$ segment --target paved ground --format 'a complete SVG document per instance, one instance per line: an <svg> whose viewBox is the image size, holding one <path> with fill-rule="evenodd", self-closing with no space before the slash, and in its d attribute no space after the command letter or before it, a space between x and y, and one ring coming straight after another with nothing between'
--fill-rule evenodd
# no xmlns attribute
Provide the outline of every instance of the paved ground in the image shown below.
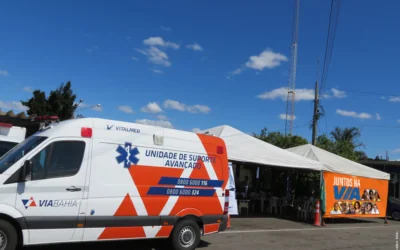
<svg viewBox="0 0 400 250"><path fill-rule="evenodd" d="M400 223L389 219L389 224L385 225L383 220L379 219L361 220L344 220L328 221L327 227L315 227L309 224L282 219L270 218L237 218L232 220L232 228L224 233L204 237L198 249L205 250L240 250L244 249L301 250L336 250L355 249L370 250L374 249L395 250L399 250L396 246L396 235L400 230ZM70 249L81 250L92 249L96 248L125 250L132 249L138 250L167 249L167 242L163 240L153 241L138 241L106 243L61 245L53 246L31 247L25 250L38 250L36 249L47 250L53 249L64 250ZM397 243L400 245L400 238Z"/></svg>

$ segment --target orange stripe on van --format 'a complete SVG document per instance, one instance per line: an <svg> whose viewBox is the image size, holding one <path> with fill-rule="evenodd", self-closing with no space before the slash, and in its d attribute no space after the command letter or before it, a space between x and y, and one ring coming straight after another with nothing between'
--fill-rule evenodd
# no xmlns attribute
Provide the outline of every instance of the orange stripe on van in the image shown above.
<svg viewBox="0 0 400 250"><path fill-rule="evenodd" d="M207 235L205 234L217 233L219 230L220 224L218 223L214 224L205 224L204 227L204 234Z"/></svg>
<svg viewBox="0 0 400 250"><path fill-rule="evenodd" d="M162 226L160 230L157 234L156 237L169 237L173 228L173 226Z"/></svg>
<svg viewBox="0 0 400 250"><path fill-rule="evenodd" d="M136 216L138 215L129 194L127 194L122 202L114 215L115 216Z"/></svg>
<svg viewBox="0 0 400 250"><path fill-rule="evenodd" d="M135 238L141 238L146 237L143 227L112 227L110 228L105 228L104 230L99 237L99 240L106 239L112 239ZM114 216L137 216L137 213L133 203L129 194L127 194L123 200L121 204L115 213Z"/></svg>
<svg viewBox="0 0 400 250"><path fill-rule="evenodd" d="M170 215L175 215L187 208L195 208L203 214L222 214L223 212L219 199L216 194L215 196L209 197L200 197L180 196L174 207L171 211ZM205 179L209 180L210 178L205 167L203 162L200 160L197 162L202 166L199 168L193 169L192 174L191 172L190 178L197 179ZM213 188L208 187L212 190Z"/></svg>
<svg viewBox="0 0 400 250"><path fill-rule="evenodd" d="M220 138L202 134L197 134L197 135L201 141L209 157L210 156L216 156L219 158L220 162L221 165L212 163L212 165L217 176L219 180L224 180L223 186L221 187L225 188L226 187L229 175L227 152L225 142ZM224 149L222 154L217 154L217 147L221 145Z"/></svg>
<svg viewBox="0 0 400 250"><path fill-rule="evenodd" d="M106 228L101 235L100 234L99 240L112 239L119 239L140 238L146 238L146 236L143 227L114 227L112 228Z"/></svg>
<svg viewBox="0 0 400 250"><path fill-rule="evenodd" d="M131 176L133 180L136 185L145 206L149 216L159 216L161 212L168 200L170 196L148 196L147 193L151 186L159 186L158 182L163 176L179 178L183 171L183 169L175 168L171 168L148 166L132 166L129 170ZM169 187L167 186L163 185L165 187ZM171 187L175 186L170 186Z"/></svg>

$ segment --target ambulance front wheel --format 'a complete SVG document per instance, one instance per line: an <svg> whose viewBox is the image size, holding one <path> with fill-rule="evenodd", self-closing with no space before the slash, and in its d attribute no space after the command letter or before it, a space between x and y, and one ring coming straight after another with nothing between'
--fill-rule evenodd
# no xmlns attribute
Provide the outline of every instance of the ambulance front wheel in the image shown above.
<svg viewBox="0 0 400 250"><path fill-rule="evenodd" d="M200 228L198 224L193 220L188 219L184 219L176 224L174 227L173 232L170 239L171 239L172 246L174 250L193 250L197 247L200 242Z"/></svg>
<svg viewBox="0 0 400 250"><path fill-rule="evenodd" d="M12 250L16 249L18 241L18 238L17 233L14 227L9 222L0 219L0 250Z"/></svg>

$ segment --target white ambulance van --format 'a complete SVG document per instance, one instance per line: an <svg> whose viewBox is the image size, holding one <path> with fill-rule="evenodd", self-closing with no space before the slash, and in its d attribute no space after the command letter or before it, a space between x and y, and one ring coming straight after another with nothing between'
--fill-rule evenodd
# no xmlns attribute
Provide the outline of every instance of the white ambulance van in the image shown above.
<svg viewBox="0 0 400 250"><path fill-rule="evenodd" d="M0 157L2 156L16 145L24 140L26 136L26 128L14 126L12 124L4 123L0 123Z"/></svg>
<svg viewBox="0 0 400 250"><path fill-rule="evenodd" d="M226 229L229 203L229 193L227 186L229 176L227 153L224 140L213 136L125 122L88 118L52 123L13 148L0 159L0 250L13 250L20 246L44 244L117 240L169 238L173 249L195 249L202 235L217 233Z"/></svg>

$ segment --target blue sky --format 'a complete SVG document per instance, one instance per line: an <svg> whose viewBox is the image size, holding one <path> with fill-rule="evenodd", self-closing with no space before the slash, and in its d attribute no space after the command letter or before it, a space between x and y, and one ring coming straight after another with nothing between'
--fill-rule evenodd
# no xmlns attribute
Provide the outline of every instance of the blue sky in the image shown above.
<svg viewBox="0 0 400 250"><path fill-rule="evenodd" d="M5 91L0 91L0 109L22 111L18 101L29 98L31 89L52 90L62 82L71 81L74 90L89 108L82 111L83 115L166 126L184 130L203 129L225 124L230 125L247 133L258 132L265 126L272 131L284 131L285 123L279 116L285 113L285 88L287 87L292 27L293 1L279 1L160 1L42 1L3 2L0 11L0 22L4 25L0 34L0 84ZM324 94L330 97L321 100L327 114L320 122L319 133L329 132L336 126L356 126L361 128L365 150L371 158L388 150L392 159L400 158L400 129L391 127L399 126L400 86L397 82L400 47L397 42L400 2L392 0L380 5L372 1L342 1L341 11L332 58ZM311 119L313 89L316 76L316 60L323 61L330 8L330 1L309 0L300 2L300 16L297 79L296 83L298 100L295 105L294 133L311 139L311 131L307 125ZM102 109L93 110L89 107L99 103Z"/></svg>

